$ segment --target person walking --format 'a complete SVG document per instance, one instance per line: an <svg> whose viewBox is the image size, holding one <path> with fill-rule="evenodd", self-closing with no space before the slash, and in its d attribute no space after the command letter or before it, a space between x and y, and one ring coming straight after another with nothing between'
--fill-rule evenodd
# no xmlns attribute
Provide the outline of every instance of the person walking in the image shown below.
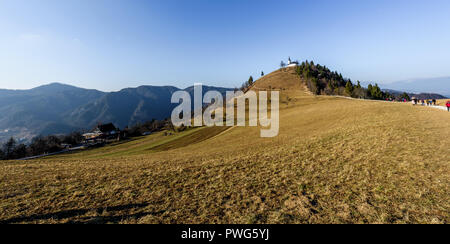
<svg viewBox="0 0 450 244"><path fill-rule="evenodd" d="M449 113L450 111L450 101L447 101L446 106Z"/></svg>

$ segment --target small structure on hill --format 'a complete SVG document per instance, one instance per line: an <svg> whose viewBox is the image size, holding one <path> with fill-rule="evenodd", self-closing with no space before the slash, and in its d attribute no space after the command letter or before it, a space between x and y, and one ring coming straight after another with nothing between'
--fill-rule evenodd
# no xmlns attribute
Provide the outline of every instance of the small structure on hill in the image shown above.
<svg viewBox="0 0 450 244"><path fill-rule="evenodd" d="M95 127L91 132L83 134L83 136L85 139L86 143L90 143L103 142L107 140L117 139L118 140L120 139L120 135L121 133L119 129L115 127L112 123L107 123L109 124L100 124Z"/></svg>
<svg viewBox="0 0 450 244"><path fill-rule="evenodd" d="M298 61L292 61L290 57L289 56L288 61L287 67L296 67L300 64L299 63Z"/></svg>

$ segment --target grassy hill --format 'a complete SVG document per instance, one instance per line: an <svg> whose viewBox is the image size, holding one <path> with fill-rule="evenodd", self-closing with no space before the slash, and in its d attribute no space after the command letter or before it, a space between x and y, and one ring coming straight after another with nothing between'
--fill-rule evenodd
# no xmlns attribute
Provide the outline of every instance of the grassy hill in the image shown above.
<svg viewBox="0 0 450 244"><path fill-rule="evenodd" d="M304 89L298 76L289 69L267 75L253 85L253 90L272 89L281 90L280 135L274 138L259 138L259 127L197 128L171 135L161 133L90 151L24 162L0 162L0 223L450 223L450 160L450 113L424 107L414 107L409 104L358 100L326 96L314 96Z"/></svg>

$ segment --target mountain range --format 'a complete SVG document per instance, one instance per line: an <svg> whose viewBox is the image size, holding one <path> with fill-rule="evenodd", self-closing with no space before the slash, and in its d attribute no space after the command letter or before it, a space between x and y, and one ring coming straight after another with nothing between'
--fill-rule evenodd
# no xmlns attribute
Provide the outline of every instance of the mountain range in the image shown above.
<svg viewBox="0 0 450 244"><path fill-rule="evenodd" d="M444 99L448 97L449 96L445 96L435 93L416 93L406 92L409 96L410 98L414 98L413 97L420 100L435 99ZM400 91L389 89L381 89L386 92L387 92L396 96L401 96L404 92L405 91Z"/></svg>
<svg viewBox="0 0 450 244"><path fill-rule="evenodd" d="M440 94L446 97L450 97L450 77L442 77L441 78L415 79L402 81L386 84L380 84L381 87L385 89L389 89L403 91L411 93L434 93Z"/></svg>
<svg viewBox="0 0 450 244"><path fill-rule="evenodd" d="M96 90L85 89L58 83L54 83L27 90L12 90L0 89L0 138L0 142L6 140L12 136L22 142L28 142L37 135L61 134L76 131L89 130L97 124L111 122L121 128L154 119L164 119L170 117L172 110L177 104L171 104L171 97L174 92L184 90L193 95L193 87L182 89L171 86L142 86L135 88L128 88L115 92L104 92ZM203 86L203 94L212 89L223 93L232 89L216 87Z"/></svg>

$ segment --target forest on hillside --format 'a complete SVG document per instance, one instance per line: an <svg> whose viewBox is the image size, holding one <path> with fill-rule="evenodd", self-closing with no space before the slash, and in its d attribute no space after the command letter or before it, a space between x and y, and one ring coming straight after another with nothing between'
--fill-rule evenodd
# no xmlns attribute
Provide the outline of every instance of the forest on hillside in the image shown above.
<svg viewBox="0 0 450 244"><path fill-rule="evenodd" d="M317 95L337 95L363 99L386 100L410 100L409 94L404 93L397 96L384 91L376 83L375 85L369 84L367 88L362 87L360 81L354 83L348 78L344 78L340 72L332 71L328 68L319 64L314 64L314 62L305 61L296 67L296 72L304 81L311 92Z"/></svg>

